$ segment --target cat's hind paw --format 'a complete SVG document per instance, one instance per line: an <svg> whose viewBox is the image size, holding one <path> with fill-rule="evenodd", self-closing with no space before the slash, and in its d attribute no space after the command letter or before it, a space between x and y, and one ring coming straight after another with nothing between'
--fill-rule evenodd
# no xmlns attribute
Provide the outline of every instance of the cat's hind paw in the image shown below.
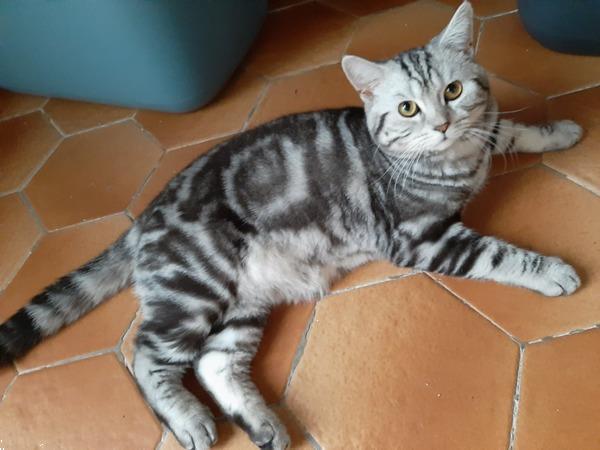
<svg viewBox="0 0 600 450"><path fill-rule="evenodd" d="M262 422L257 428L248 430L252 441L260 448L264 450L287 450L290 446L290 439L285 427L274 413L270 412L262 418Z"/></svg>
<svg viewBox="0 0 600 450"><path fill-rule="evenodd" d="M217 440L217 432L215 422L209 412L199 411L187 417L183 417L175 423L167 424L181 445L187 450L207 450L215 444Z"/></svg>

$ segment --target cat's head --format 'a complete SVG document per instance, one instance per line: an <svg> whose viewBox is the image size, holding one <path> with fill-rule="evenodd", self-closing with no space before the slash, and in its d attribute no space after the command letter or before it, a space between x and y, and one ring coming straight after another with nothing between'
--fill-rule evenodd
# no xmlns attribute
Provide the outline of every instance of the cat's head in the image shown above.
<svg viewBox="0 0 600 450"><path fill-rule="evenodd" d="M355 56L345 56L342 61L343 70L364 103L369 130L376 143L384 150L395 153L403 152L442 151L450 147L453 143L466 137L465 132L483 119L489 96L489 87L485 70L474 61L472 45L473 25L473 11L469 2L465 1L458 9L445 29L424 47L408 51L386 61L374 62Z"/></svg>

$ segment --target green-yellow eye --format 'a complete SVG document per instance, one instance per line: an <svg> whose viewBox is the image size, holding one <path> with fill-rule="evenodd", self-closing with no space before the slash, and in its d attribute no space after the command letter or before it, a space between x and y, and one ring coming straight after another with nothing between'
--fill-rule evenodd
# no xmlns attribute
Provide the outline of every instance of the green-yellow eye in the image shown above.
<svg viewBox="0 0 600 450"><path fill-rule="evenodd" d="M452 82L445 88L444 95L446 101L451 101L457 99L462 93L463 88L461 82L457 80Z"/></svg>
<svg viewBox="0 0 600 450"><path fill-rule="evenodd" d="M407 117L412 117L416 115L420 110L417 104L413 101L404 101L399 104L398 109L399 112L402 116Z"/></svg>

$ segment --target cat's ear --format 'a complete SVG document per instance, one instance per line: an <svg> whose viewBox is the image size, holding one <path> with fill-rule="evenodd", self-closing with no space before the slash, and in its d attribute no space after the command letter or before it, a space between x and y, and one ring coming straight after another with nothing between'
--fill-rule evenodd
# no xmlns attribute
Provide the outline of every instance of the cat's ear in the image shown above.
<svg viewBox="0 0 600 450"><path fill-rule="evenodd" d="M343 57L342 62L342 66L344 73L363 101L366 101L372 98L372 91L378 84L382 82L384 75L384 69L378 64L357 56L348 55Z"/></svg>
<svg viewBox="0 0 600 450"><path fill-rule="evenodd" d="M472 53L473 29L473 10L470 2L465 0L456 11L450 22L442 32L430 42L434 45L444 46L469 53Z"/></svg>

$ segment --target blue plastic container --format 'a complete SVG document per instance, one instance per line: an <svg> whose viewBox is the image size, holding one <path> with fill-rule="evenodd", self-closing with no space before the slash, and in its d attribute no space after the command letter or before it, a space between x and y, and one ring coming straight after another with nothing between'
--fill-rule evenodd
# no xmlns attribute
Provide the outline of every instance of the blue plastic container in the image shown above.
<svg viewBox="0 0 600 450"><path fill-rule="evenodd" d="M196 109L210 101L224 85L243 58L260 29L267 10L267 0L0 0L0 87L18 92L174 112L183 112Z"/></svg>
<svg viewBox="0 0 600 450"><path fill-rule="evenodd" d="M527 31L544 46L552 50L565 53L584 55L600 55L600 0L519 0L518 4L520 17Z"/></svg>

